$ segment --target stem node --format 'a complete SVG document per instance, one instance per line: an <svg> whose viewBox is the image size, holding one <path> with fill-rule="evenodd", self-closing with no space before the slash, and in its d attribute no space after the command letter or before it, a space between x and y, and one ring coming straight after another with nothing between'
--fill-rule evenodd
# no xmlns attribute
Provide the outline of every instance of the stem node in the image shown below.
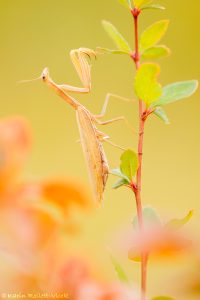
<svg viewBox="0 0 200 300"><path fill-rule="evenodd" d="M131 10L131 12L134 18L137 18L141 12L141 10L139 8L135 7L135 8Z"/></svg>
<svg viewBox="0 0 200 300"><path fill-rule="evenodd" d="M130 53L132 54L130 55L133 60L134 60L135 64L138 64L140 60L140 54L137 52L132 52L134 53Z"/></svg>
<svg viewBox="0 0 200 300"><path fill-rule="evenodd" d="M131 181L130 186L131 188L135 195L136 195L138 188L136 183L132 182Z"/></svg>

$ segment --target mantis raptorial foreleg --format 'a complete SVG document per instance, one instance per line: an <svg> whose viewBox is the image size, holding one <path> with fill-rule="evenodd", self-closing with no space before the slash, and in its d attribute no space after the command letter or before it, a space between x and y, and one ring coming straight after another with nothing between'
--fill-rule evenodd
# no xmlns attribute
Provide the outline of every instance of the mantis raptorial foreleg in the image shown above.
<svg viewBox="0 0 200 300"><path fill-rule="evenodd" d="M93 57L91 56L96 57L96 53L92 50L87 48L79 48L81 49L71 50L70 54L71 60L75 68L84 87L82 88L69 85L65 84L57 85L57 87L67 94L67 92L82 93L89 93L91 89L91 67L88 62L86 55L90 58ZM117 94L107 93L105 101L101 112L99 115L95 115L94 118L96 122L97 123L101 125L106 125L112 123L116 121L123 120L127 123L128 123L123 116L118 117L107 121L102 122L96 119L102 118L105 115L108 103L111 97L114 97L123 101L124 101L128 102L132 100L116 95Z"/></svg>
<svg viewBox="0 0 200 300"><path fill-rule="evenodd" d="M91 90L91 67L88 62L86 56L87 55L90 59L92 56L96 57L96 55L94 51L90 49L86 48L79 48L81 49L71 50L70 53L71 60L74 66L83 85L83 88L71 86L72 85L62 84L57 86L65 92L84 93L89 93Z"/></svg>

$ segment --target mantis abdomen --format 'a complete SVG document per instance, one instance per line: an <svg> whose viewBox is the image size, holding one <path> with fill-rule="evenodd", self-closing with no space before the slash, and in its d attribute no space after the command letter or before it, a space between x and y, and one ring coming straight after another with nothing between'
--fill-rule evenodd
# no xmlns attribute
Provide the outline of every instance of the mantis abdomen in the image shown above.
<svg viewBox="0 0 200 300"><path fill-rule="evenodd" d="M89 113L84 109L80 105L76 111L77 120L80 136L82 146L87 166L89 175L93 189L94 196L97 202L102 202L104 190L108 175L108 171L109 169L106 157L103 149L102 144L98 136L97 129L92 121Z"/></svg>

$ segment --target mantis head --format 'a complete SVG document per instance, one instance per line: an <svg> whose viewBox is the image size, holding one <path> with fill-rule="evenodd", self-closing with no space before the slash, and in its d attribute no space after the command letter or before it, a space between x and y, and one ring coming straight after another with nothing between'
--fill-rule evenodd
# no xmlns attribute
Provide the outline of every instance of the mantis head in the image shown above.
<svg viewBox="0 0 200 300"><path fill-rule="evenodd" d="M17 82L20 83L27 83L39 80L41 80L41 79L45 82L50 78L49 74L49 70L46 66L42 72L42 73L39 77L29 80L22 80Z"/></svg>
<svg viewBox="0 0 200 300"><path fill-rule="evenodd" d="M43 70L40 78L45 82L49 79L49 70L46 66L46 68L43 69L45 70Z"/></svg>

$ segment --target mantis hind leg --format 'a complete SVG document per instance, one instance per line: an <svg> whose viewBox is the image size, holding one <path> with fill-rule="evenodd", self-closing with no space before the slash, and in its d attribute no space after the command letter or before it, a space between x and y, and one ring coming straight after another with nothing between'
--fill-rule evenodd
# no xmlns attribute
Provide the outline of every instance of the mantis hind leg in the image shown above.
<svg viewBox="0 0 200 300"><path fill-rule="evenodd" d="M119 116L121 117L117 117L106 121L99 121L99 120L95 118L96 123L100 125L105 125L113 123L117 121L121 121L121 120L125 121L125 117L123 116Z"/></svg>
<svg viewBox="0 0 200 300"><path fill-rule="evenodd" d="M119 121L124 121L126 125L133 133L134 135L136 132L132 126L127 119L123 116L118 117L105 121L101 121L97 119L96 120L96 116L94 116L94 120L97 124L102 125L106 125Z"/></svg>
<svg viewBox="0 0 200 300"><path fill-rule="evenodd" d="M97 135L98 139L102 142L106 142L114 147L124 151L125 149L126 151L126 149L114 143L109 140L110 138L109 136L104 133L100 131L97 131Z"/></svg>
<svg viewBox="0 0 200 300"><path fill-rule="evenodd" d="M114 147L119 149L123 151L127 150L126 149L126 148L120 146L114 143L107 139L105 139L106 142Z"/></svg>
<svg viewBox="0 0 200 300"><path fill-rule="evenodd" d="M124 97L123 97L110 93L109 92L106 96L106 97L101 113L98 115L93 115L94 120L97 124L102 125L107 125L113 123L117 121L124 121L127 127L135 134L135 131L129 122L124 116L120 116L106 121L102 121L98 120L100 119L105 115L108 103L111 97L114 97L126 102L135 101Z"/></svg>

